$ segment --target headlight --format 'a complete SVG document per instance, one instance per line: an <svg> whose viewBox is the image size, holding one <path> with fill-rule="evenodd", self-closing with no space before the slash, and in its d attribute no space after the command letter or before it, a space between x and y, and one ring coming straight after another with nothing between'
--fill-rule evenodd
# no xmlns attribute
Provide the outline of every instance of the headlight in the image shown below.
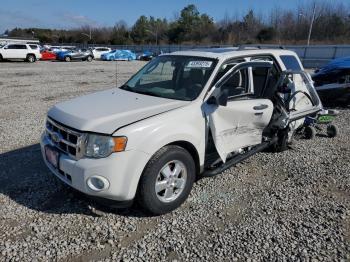
<svg viewBox="0 0 350 262"><path fill-rule="evenodd" d="M88 134L86 138L85 147L85 156L95 158L103 158L109 156L111 153L124 151L127 143L127 138L125 137L115 137L99 135L92 134Z"/></svg>

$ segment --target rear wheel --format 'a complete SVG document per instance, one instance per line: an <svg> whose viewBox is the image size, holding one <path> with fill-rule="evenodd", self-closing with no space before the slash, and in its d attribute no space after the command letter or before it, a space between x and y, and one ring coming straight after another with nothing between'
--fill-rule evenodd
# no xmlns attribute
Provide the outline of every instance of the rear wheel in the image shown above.
<svg viewBox="0 0 350 262"><path fill-rule="evenodd" d="M333 125L329 125L328 127L327 125L327 133L328 137L332 138L337 136L338 132L338 130L337 126Z"/></svg>
<svg viewBox="0 0 350 262"><path fill-rule="evenodd" d="M27 54L26 60L30 63L32 63L36 61L36 59L34 55L30 54L28 56Z"/></svg>
<svg viewBox="0 0 350 262"><path fill-rule="evenodd" d="M91 62L93 60L92 56L88 56L86 60L89 62Z"/></svg>
<svg viewBox="0 0 350 262"><path fill-rule="evenodd" d="M277 138L278 138L276 143L271 146L270 149L273 152L282 152L288 149L288 145L293 141L291 141L292 139L291 138L289 142L289 137L288 128L284 128L286 129L280 130L277 133Z"/></svg>
<svg viewBox="0 0 350 262"><path fill-rule="evenodd" d="M0 62L4 61L3 60L3 58L1 54L0 55Z"/></svg>
<svg viewBox="0 0 350 262"><path fill-rule="evenodd" d="M195 178L195 165L192 156L184 149L178 146L166 146L158 151L151 159L147 165L140 180L137 199L140 205L148 212L155 215L163 214L171 211L179 207L187 198L192 188Z"/></svg>

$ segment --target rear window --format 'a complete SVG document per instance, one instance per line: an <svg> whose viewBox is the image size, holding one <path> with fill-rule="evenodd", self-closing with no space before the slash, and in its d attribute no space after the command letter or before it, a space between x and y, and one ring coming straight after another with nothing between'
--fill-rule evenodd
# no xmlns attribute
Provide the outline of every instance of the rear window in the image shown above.
<svg viewBox="0 0 350 262"><path fill-rule="evenodd" d="M298 71L302 69L301 68L300 65L298 61L295 57L296 56L288 55L282 55L280 57L286 68L286 69L290 70L294 70Z"/></svg>

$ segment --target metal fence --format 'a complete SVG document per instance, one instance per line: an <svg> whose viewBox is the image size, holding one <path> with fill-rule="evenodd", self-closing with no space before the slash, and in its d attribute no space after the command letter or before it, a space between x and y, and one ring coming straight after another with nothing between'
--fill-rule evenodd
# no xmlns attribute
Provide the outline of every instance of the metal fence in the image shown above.
<svg viewBox="0 0 350 262"><path fill-rule="evenodd" d="M303 63L304 67L309 68L316 68L321 66L333 59L346 56L350 56L350 45L312 45L308 46L302 45L284 45L283 48L295 51L298 55ZM158 53L168 53L176 51L185 50L189 50L199 48L226 47L232 47L232 45L215 45L217 46L209 45L110 45L108 47L119 49L126 49L130 50L134 52L139 52L147 50ZM275 45L260 45L263 47L279 48L281 46ZM70 43L68 44L60 44L63 45L72 45L79 46L79 45ZM98 45L89 45L89 47L100 46ZM88 47L85 45L80 45L80 47Z"/></svg>
<svg viewBox="0 0 350 262"><path fill-rule="evenodd" d="M295 51L301 59L305 68L316 68L321 66L327 63L331 60L337 58L348 56L350 56L350 45L322 45L302 46L298 46L288 45L284 48Z"/></svg>

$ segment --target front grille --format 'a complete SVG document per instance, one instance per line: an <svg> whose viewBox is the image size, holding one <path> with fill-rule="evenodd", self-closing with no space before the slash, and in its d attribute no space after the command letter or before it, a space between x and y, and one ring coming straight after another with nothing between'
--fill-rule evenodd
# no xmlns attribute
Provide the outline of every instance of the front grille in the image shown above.
<svg viewBox="0 0 350 262"><path fill-rule="evenodd" d="M46 132L51 144L63 152L75 159L81 158L83 150L82 151L83 141L83 134L79 132L75 131L63 126L48 118L46 124Z"/></svg>

